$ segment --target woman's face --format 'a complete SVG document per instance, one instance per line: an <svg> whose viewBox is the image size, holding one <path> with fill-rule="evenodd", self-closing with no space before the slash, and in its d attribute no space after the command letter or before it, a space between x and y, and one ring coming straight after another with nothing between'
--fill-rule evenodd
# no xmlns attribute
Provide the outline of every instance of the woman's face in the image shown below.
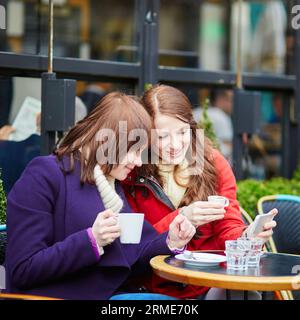
<svg viewBox="0 0 300 320"><path fill-rule="evenodd" d="M109 175L115 179L122 181L126 179L126 178L129 174L136 166L140 167L142 165L142 161L141 157L142 151L147 147L140 149L136 151L131 151L131 150L127 153L125 157L118 166L112 169Z"/></svg>
<svg viewBox="0 0 300 320"><path fill-rule="evenodd" d="M185 158L186 154L191 142L191 132L189 124L177 118L165 115L159 114L156 117L154 122L156 131L157 138L156 143L156 150L164 163L176 165L182 163Z"/></svg>

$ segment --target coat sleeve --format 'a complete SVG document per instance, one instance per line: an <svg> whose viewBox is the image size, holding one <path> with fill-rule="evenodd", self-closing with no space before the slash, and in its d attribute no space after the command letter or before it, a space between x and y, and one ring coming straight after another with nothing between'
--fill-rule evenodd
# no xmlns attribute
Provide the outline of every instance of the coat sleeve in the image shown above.
<svg viewBox="0 0 300 320"><path fill-rule="evenodd" d="M214 154L214 159L217 172L218 180L218 186L217 190L218 194L225 197L229 199L229 205L226 209L226 211L224 219L214 222L213 223L213 230L215 238L219 246L223 248L225 247L225 240L232 240L236 239L241 236L246 227L243 221L241 213L239 208L239 204L236 195L236 181L234 175L230 166L226 159L216 150Z"/></svg>
<svg viewBox="0 0 300 320"><path fill-rule="evenodd" d="M166 241L168 233L169 232L165 232L159 235L156 230L146 221L143 230L143 245L139 249L139 258L136 265L144 267L143 268L150 268L149 262L154 256L161 255L169 255L173 253L168 247Z"/></svg>
<svg viewBox="0 0 300 320"><path fill-rule="evenodd" d="M169 228L169 226L174 219L179 213L179 209L176 209L176 210L170 213L163 218L155 224L154 225L153 227L157 230L157 232L161 233L166 232Z"/></svg>
<svg viewBox="0 0 300 320"><path fill-rule="evenodd" d="M98 262L96 255L94 253L86 230L79 231L65 238L63 241L54 243L54 216L57 194L62 191L64 185L63 181L64 177L58 166L55 162L55 158L43 157L38 157L29 164L21 177L14 186L8 197L7 210L8 242L6 257L6 265L12 284L21 289L25 289L41 285L78 271L82 269Z"/></svg>

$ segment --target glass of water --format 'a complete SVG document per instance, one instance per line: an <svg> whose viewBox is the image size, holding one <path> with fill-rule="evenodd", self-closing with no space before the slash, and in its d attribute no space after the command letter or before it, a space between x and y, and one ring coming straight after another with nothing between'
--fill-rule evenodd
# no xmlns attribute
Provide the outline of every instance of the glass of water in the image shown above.
<svg viewBox="0 0 300 320"><path fill-rule="evenodd" d="M262 251L264 243L262 239L257 238L249 239L241 239L243 238L239 239L238 240L241 244L248 252L248 266L251 267L258 267L260 262L261 254L262 256Z"/></svg>
<svg viewBox="0 0 300 320"><path fill-rule="evenodd" d="M249 256L248 254L249 250L248 246L244 246L242 242L238 240L229 240L225 242L226 251L225 249L225 251L227 259L227 268L231 270L247 270L248 268L248 264Z"/></svg>

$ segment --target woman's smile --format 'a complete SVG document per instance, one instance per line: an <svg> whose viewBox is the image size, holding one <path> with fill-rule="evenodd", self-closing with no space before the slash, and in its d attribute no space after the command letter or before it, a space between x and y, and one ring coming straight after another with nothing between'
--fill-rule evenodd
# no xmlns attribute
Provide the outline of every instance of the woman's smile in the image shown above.
<svg viewBox="0 0 300 320"><path fill-rule="evenodd" d="M167 152L168 155L172 158L177 158L183 155L182 154L182 153L184 149L182 147L181 149L177 149L177 150L172 149L168 151Z"/></svg>

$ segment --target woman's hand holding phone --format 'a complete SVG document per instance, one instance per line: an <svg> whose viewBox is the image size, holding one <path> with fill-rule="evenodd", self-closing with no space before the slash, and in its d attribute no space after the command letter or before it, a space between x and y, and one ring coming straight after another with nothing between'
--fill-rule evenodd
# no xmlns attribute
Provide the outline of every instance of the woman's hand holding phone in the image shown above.
<svg viewBox="0 0 300 320"><path fill-rule="evenodd" d="M274 207L269 213L261 215L257 215L253 223L249 225L249 226L244 232L245 235L250 238L260 238L265 242L267 242L273 234L273 228L277 227L276 226L276 221L273 220L276 215L278 214L278 210Z"/></svg>

